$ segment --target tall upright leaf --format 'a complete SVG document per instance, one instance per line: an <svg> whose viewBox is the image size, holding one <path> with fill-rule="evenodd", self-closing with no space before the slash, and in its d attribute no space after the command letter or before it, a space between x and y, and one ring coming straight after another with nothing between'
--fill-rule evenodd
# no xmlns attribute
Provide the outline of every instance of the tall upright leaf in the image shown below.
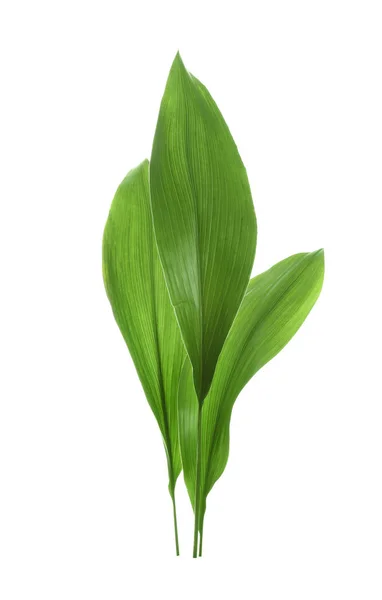
<svg viewBox="0 0 382 600"><path fill-rule="evenodd" d="M220 353L249 281L256 247L256 221L247 174L229 130L218 108L204 85L188 72L178 54L173 62L162 101L152 151L150 177L151 199L155 234L169 292L192 368L193 378L199 405L197 425L195 513L194 540L194 558L197 554L200 491L198 483L201 464L201 415L203 402L209 390Z"/></svg>
<svg viewBox="0 0 382 600"><path fill-rule="evenodd" d="M306 318L320 294L324 275L324 254L322 250L316 252L297 254L282 261L264 273L251 280L242 304L228 336L218 362L212 386L203 406L201 430L202 448L202 460L200 478L201 512L199 526L202 538L206 496L225 469L229 452L229 427L232 409L237 396L253 375L279 352L295 334ZM179 389L179 431L184 475L190 498L194 502L196 482L196 454L197 436L195 427L189 425L195 421L198 410L198 403L192 383L191 365L186 360L182 373Z"/></svg>
<svg viewBox="0 0 382 600"><path fill-rule="evenodd" d="M116 321L129 349L148 401L159 426L166 451L169 477L169 491L173 502L176 549L179 553L174 490L177 478L181 470L177 423L177 401L178 381L185 354L184 347L165 283L153 233L149 194L149 163L145 160L141 165L129 172L116 192L105 228L103 240L103 274L106 289Z"/></svg>
<svg viewBox="0 0 382 600"><path fill-rule="evenodd" d="M178 53L173 63L162 101L153 145L150 172L151 199L155 232L166 281L192 367L195 386L200 404L208 392L222 347L247 287L254 258L256 242L256 222L247 175L234 141L218 108L206 88L186 70Z"/></svg>

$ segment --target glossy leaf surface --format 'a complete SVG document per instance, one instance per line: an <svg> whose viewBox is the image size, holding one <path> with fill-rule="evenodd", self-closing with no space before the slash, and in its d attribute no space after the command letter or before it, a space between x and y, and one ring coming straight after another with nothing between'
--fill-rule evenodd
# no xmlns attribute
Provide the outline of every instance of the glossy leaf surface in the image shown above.
<svg viewBox="0 0 382 600"><path fill-rule="evenodd" d="M184 342L191 361L198 398L201 403L209 390L219 355L248 284L254 258L256 243L256 220L246 171L225 121L207 89L185 69L181 57L177 55L171 69L162 101L153 146L150 170L151 201L156 239L171 299L175 309Z"/></svg>

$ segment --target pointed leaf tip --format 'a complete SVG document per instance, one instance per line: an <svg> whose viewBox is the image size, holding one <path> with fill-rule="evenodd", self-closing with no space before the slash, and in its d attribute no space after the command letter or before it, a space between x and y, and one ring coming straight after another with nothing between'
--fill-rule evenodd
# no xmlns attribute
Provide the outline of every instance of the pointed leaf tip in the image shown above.
<svg viewBox="0 0 382 600"><path fill-rule="evenodd" d="M325 249L321 248L312 253L312 255L320 256L324 257L324 250Z"/></svg>
<svg viewBox="0 0 382 600"><path fill-rule="evenodd" d="M174 62L176 62L178 64L183 66L184 67L183 59L182 58L179 50L178 50L175 57Z"/></svg>
<svg viewBox="0 0 382 600"><path fill-rule="evenodd" d="M178 51L174 59L170 70L169 79L170 79L172 74L176 73L180 75L181 76L186 76L188 77L190 75L185 66L182 58L179 52L180 51Z"/></svg>

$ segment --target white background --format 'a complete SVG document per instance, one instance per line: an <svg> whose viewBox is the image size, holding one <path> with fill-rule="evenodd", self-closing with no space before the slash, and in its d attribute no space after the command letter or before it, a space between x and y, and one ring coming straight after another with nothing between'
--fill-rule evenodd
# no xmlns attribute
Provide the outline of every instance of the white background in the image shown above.
<svg viewBox="0 0 382 600"><path fill-rule="evenodd" d="M2 600L110 600L157 598L255 598L261 600L382 599L382 586L381 230L382 166L381 2L361 1L164 2L8 1L2 2L0 17L1 104L0 119L1 374L0 437L0 596ZM228 122L250 175L259 228L255 274L294 252L326 248L326 277L322 295L307 321L287 348L261 371L242 393L233 413L230 460L226 471L208 499L203 560L192 560L192 516L181 477L177 486L182 557L174 557L171 506L167 490L166 462L161 440L105 295L101 273L101 243L103 228L115 189L130 168L149 157L159 104L172 59L179 48L187 68L207 85Z"/></svg>

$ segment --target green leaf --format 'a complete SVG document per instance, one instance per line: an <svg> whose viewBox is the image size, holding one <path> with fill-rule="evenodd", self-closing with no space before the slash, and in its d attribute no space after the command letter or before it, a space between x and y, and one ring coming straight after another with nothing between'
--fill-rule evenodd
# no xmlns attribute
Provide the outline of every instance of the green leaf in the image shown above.
<svg viewBox="0 0 382 600"><path fill-rule="evenodd" d="M256 220L247 175L233 139L219 110L206 88L186 70L178 53L173 63L162 101L153 146L150 171L151 202L156 239L167 285L191 364L199 402L202 403L209 390L218 358L249 281L256 247Z"/></svg>
<svg viewBox="0 0 382 600"><path fill-rule="evenodd" d="M103 240L103 273L106 291L117 323L129 349L148 401L160 428L167 456L170 494L174 502L175 483L181 469L177 421L177 404L178 382L185 355L184 347L165 283L153 233L149 194L148 160L128 173L116 192L105 228Z"/></svg>
<svg viewBox="0 0 382 600"><path fill-rule="evenodd" d="M204 513L205 507L205 499L214 484L224 471L228 459L229 447L229 427L232 409L237 396L254 374L280 351L294 335L303 323L316 301L322 288L324 273L324 254L321 250L316 252L297 254L282 261L267 271L251 280L242 304L227 339L219 359L210 391L204 403L202 411L202 438L201 493ZM195 421L198 409L195 392L192 388L191 367L187 361L183 368L180 382L178 399L179 429L184 476L192 503L195 495L196 436L195 429L186 425Z"/></svg>
<svg viewBox="0 0 382 600"><path fill-rule="evenodd" d="M188 358L186 358L184 363L179 382L178 399L178 413L179 433L180 449L184 474L184 478L187 489L193 508L195 510L197 459L197 448L198 442L197 438L198 426L199 404L194 385L193 379L192 366Z"/></svg>

